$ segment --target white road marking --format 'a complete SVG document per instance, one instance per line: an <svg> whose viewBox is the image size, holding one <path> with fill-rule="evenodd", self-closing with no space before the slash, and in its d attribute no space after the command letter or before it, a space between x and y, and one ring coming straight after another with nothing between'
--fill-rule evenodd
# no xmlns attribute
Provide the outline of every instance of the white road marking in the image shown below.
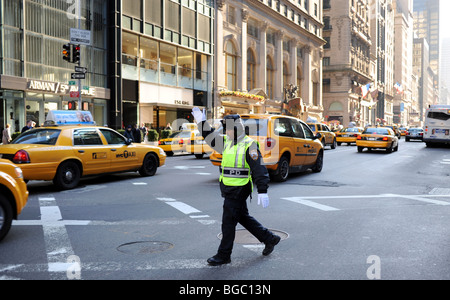
<svg viewBox="0 0 450 300"><path fill-rule="evenodd" d="M194 213L201 213L201 211L197 210L197 209L182 202L167 202L167 204L175 208L183 213L187 215Z"/></svg>
<svg viewBox="0 0 450 300"><path fill-rule="evenodd" d="M53 198L39 198L42 227L43 225L44 239L46 248L48 264L48 270L51 274L51 279L63 279L67 278L67 270L69 269L63 267L66 263L68 257L74 254L68 234L65 225L61 223L62 217L59 207L55 205L57 201Z"/></svg>
<svg viewBox="0 0 450 300"><path fill-rule="evenodd" d="M329 206L317 203L312 201L306 200L303 199L305 198L295 197L291 197L287 198L282 198L282 199L297 203L307 206L311 207L324 211L339 211L339 209Z"/></svg>

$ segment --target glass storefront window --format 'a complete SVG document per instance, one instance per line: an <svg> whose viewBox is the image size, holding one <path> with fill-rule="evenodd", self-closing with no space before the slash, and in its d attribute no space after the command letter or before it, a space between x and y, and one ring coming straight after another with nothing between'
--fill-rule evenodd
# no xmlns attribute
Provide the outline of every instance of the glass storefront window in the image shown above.
<svg viewBox="0 0 450 300"><path fill-rule="evenodd" d="M123 77L127 79L134 80L139 80L138 71L138 36L130 33L124 32L122 38L123 36L122 49L122 61Z"/></svg>
<svg viewBox="0 0 450 300"><path fill-rule="evenodd" d="M176 47L168 44L160 43L160 62L161 75L160 73L161 79L161 84L172 85L176 85L176 62L177 60Z"/></svg>
<svg viewBox="0 0 450 300"><path fill-rule="evenodd" d="M178 53L178 70L179 79L178 84L179 86L192 89L193 87L193 80L192 82L193 74L193 53L192 51L181 48L179 48Z"/></svg>
<svg viewBox="0 0 450 300"><path fill-rule="evenodd" d="M158 42L154 40L141 37L140 42L140 69L141 67L140 76L141 80L148 82L158 83Z"/></svg>

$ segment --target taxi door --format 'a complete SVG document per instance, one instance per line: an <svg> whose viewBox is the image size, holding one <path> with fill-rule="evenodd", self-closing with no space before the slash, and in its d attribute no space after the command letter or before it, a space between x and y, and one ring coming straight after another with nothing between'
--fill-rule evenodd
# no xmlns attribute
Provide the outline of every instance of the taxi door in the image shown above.
<svg viewBox="0 0 450 300"><path fill-rule="evenodd" d="M104 137L108 145L106 147L110 153L111 171L113 172L124 171L134 169L140 165L139 160L137 148L134 144L127 145L126 141L123 136L116 132L106 128L101 128L100 131ZM143 162L143 157L139 159Z"/></svg>
<svg viewBox="0 0 450 300"><path fill-rule="evenodd" d="M294 154L292 158L293 162L293 165L298 166L303 166L305 163L306 158L308 154L308 151L310 146L305 139L304 133L301 125L299 121L292 119L290 119L291 124L293 132L293 154Z"/></svg>
<svg viewBox="0 0 450 300"><path fill-rule="evenodd" d="M96 128L80 128L73 131L74 154L79 157L83 165L83 175L106 173L110 171L110 153L106 150L101 138Z"/></svg>
<svg viewBox="0 0 450 300"><path fill-rule="evenodd" d="M316 161L321 146L317 143L316 143L314 138L314 134L310 127L306 124L299 122L303 129L305 137L304 142L307 149L307 154L306 152L304 164L307 165L313 165Z"/></svg>

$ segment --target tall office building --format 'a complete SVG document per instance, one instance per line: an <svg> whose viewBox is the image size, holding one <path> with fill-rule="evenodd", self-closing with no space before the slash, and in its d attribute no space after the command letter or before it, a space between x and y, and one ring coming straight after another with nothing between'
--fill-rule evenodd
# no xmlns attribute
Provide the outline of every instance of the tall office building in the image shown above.
<svg viewBox="0 0 450 300"><path fill-rule="evenodd" d="M324 68L323 82L324 86L324 101L325 115L329 117L325 121L334 122L338 121L342 125L347 126L351 122L356 122L358 126L364 126L373 122L370 103L371 98L361 94L361 87L374 82L375 69L370 50L376 39L371 36L370 27L369 0L347 1L329 1L324 1L324 39L328 42L324 47L324 56L323 60Z"/></svg>
<svg viewBox="0 0 450 300"><path fill-rule="evenodd" d="M378 101L376 105L376 110L377 122L381 122L389 124L393 124L394 88L394 26L395 18L394 13L393 0L370 0L370 20L371 36L374 40L371 47L371 53L376 59L376 84L379 91L378 96Z"/></svg>
<svg viewBox="0 0 450 300"><path fill-rule="evenodd" d="M107 0L81 0L81 9L68 1L7 0L0 2L0 34L2 41L0 48L0 129L10 123L13 132L17 132L25 125L27 120L34 120L38 125L44 123L49 110L62 109L67 109L69 101L79 100L71 97L70 92L74 89L78 91L78 87L70 85L71 75L74 71L74 65L63 60L63 45L70 42L70 28L78 28L78 20L76 16L81 15L81 29L91 30L91 46L81 46L81 65L89 70L83 83L82 101L83 107L78 109L89 110L100 125L108 122L108 105L110 97L107 81L107 21L106 17Z"/></svg>
<svg viewBox="0 0 450 300"><path fill-rule="evenodd" d="M440 16L439 8L440 6L440 0L414 0L414 28L415 32L419 38L424 38L427 40L429 47L429 60L430 66L435 75L435 77L433 81L435 89L439 90L439 75L440 53L440 38L439 34L440 28L439 24Z"/></svg>

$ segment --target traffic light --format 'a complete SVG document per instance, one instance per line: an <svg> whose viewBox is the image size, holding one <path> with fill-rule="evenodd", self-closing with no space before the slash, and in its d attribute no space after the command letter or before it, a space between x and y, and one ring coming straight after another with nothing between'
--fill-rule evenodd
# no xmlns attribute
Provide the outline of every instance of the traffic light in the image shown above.
<svg viewBox="0 0 450 300"><path fill-rule="evenodd" d="M74 101L69 101L68 104L68 110L76 110L76 102Z"/></svg>
<svg viewBox="0 0 450 300"><path fill-rule="evenodd" d="M80 45L73 45L73 58L72 63L76 63L80 62L80 52L81 48Z"/></svg>
<svg viewBox="0 0 450 300"><path fill-rule="evenodd" d="M63 45L63 60L64 60L70 63L71 61L71 46L70 44L67 44Z"/></svg>

